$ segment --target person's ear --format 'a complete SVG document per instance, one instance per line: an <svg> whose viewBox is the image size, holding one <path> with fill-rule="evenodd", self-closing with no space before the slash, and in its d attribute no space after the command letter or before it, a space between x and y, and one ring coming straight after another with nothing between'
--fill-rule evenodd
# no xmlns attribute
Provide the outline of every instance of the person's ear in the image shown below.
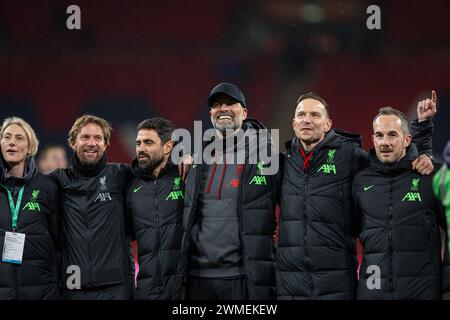
<svg viewBox="0 0 450 320"><path fill-rule="evenodd" d="M243 108L243 119L241 120L245 120L247 118L248 112L247 108Z"/></svg>
<svg viewBox="0 0 450 320"><path fill-rule="evenodd" d="M410 145L412 141L412 137L411 134L409 134L405 136L405 148L409 146Z"/></svg>
<svg viewBox="0 0 450 320"><path fill-rule="evenodd" d="M326 121L325 128L325 132L327 132L331 130L332 126L332 120L333 119L329 118Z"/></svg>
<svg viewBox="0 0 450 320"><path fill-rule="evenodd" d="M167 141L164 145L164 154L166 155L171 153L174 146L174 141L172 140Z"/></svg>

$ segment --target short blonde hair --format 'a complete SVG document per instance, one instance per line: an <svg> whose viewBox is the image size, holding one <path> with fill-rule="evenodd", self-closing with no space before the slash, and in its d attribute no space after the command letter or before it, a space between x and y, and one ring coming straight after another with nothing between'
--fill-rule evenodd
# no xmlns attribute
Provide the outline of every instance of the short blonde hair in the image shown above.
<svg viewBox="0 0 450 320"><path fill-rule="evenodd" d="M78 118L77 118L75 122L69 132L68 137L68 143L71 148L74 145L77 137L82 127L88 124L94 124L99 125L102 129L104 135L105 145L109 146L112 128L108 121L102 118L91 115L84 115Z"/></svg>
<svg viewBox="0 0 450 320"><path fill-rule="evenodd" d="M38 150L39 142L35 133L35 132L31 126L31 125L21 118L19 117L7 117L3 122L0 131L0 140L3 139L4 131L11 125L15 124L20 126L25 132L28 142L29 146L28 147L29 150L27 158L31 156L35 156L36 155Z"/></svg>

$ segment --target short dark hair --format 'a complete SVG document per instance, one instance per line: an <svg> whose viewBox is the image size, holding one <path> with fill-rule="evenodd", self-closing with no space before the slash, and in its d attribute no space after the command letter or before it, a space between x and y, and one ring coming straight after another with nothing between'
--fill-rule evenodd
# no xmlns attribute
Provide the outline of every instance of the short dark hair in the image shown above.
<svg viewBox="0 0 450 320"><path fill-rule="evenodd" d="M163 144L170 140L173 132L175 128L172 122L164 118L160 117L156 117L148 119L147 119L141 122L137 127L137 131L143 130L155 130L161 140L162 145Z"/></svg>
<svg viewBox="0 0 450 320"><path fill-rule="evenodd" d="M406 136L410 133L410 129L409 122L405 114L402 112L389 106L378 109L380 110L379 111L379 112L374 119L373 122L375 122L377 118L383 115L394 115L398 117L401 121L401 126L403 131Z"/></svg>
<svg viewBox="0 0 450 320"><path fill-rule="evenodd" d="M314 92L311 91L301 95L297 100L296 108L300 102L306 99L313 99L318 101L322 103L326 110L328 117L330 117L330 111L328 103L326 102L324 98L321 97L321 96Z"/></svg>

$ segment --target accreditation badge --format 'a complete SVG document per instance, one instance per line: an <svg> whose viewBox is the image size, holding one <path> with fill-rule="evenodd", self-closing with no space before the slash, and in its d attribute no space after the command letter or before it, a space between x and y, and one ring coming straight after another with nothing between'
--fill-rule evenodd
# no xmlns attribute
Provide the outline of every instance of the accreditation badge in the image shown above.
<svg viewBox="0 0 450 320"><path fill-rule="evenodd" d="M21 264L22 262L23 253L25 240L25 234L23 233L5 232L5 239L3 248L2 261L3 262L17 264Z"/></svg>

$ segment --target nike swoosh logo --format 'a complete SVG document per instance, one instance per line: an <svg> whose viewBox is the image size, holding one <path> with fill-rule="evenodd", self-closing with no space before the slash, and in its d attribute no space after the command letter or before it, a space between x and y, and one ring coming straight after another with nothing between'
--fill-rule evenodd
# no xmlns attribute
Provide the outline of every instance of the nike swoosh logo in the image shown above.
<svg viewBox="0 0 450 320"><path fill-rule="evenodd" d="M374 185L370 185L372 186L364 186L364 191L366 191L372 188Z"/></svg>
<svg viewBox="0 0 450 320"><path fill-rule="evenodd" d="M143 186L142 184L140 187L133 189L134 194L135 193L139 191Z"/></svg>

